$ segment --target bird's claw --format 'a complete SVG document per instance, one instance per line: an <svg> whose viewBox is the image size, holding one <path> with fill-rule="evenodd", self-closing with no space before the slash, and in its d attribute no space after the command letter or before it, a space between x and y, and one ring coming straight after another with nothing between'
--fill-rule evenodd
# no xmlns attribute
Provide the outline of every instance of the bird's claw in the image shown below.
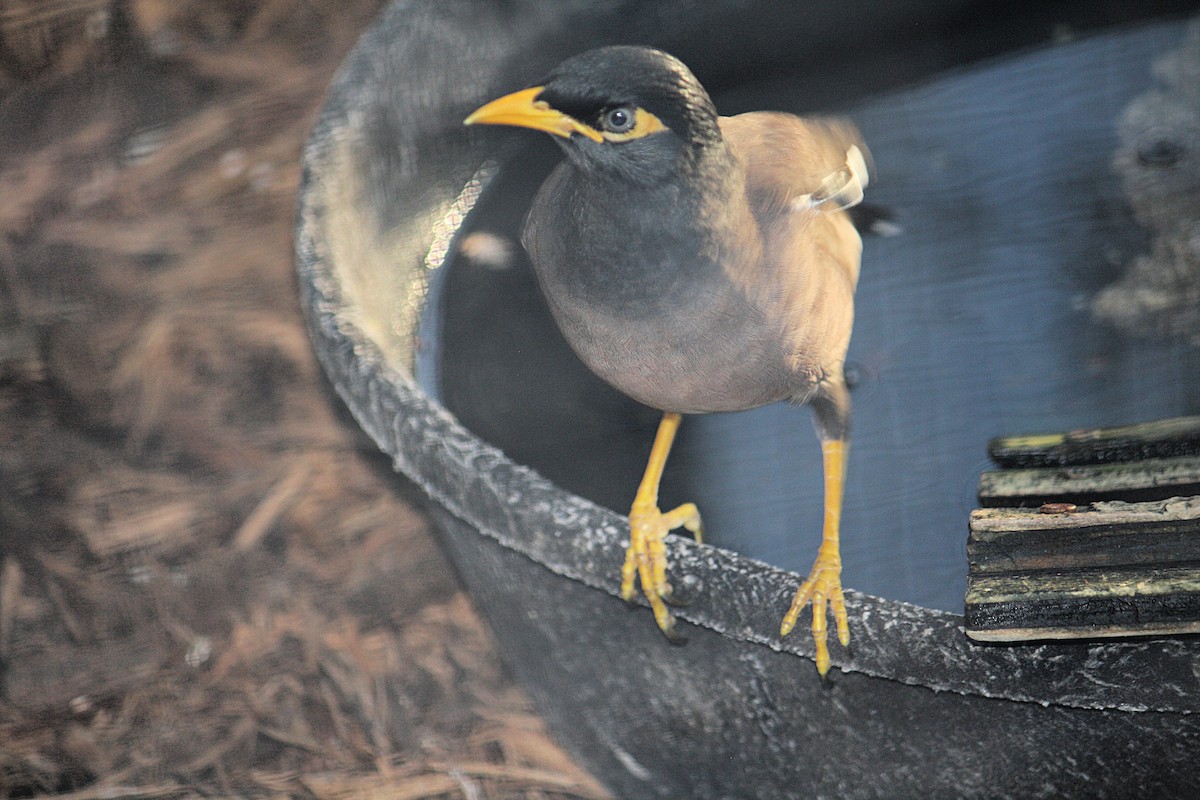
<svg viewBox="0 0 1200 800"><path fill-rule="evenodd" d="M672 587L665 576L667 566L665 540L666 534L675 528L684 527L693 533L698 541L702 538L700 516L694 504L686 504L664 514L654 505L635 504L630 513L630 542L622 569L621 597L631 603L636 595L635 577L639 579L641 588L650 604L657 624L669 640L680 644L684 638L674 630L674 618L666 606L673 603Z"/></svg>
<svg viewBox="0 0 1200 800"><path fill-rule="evenodd" d="M781 636L787 636L796 624L800 611L811 602L813 607L812 625L811 629L816 648L816 665L819 674L824 677L830 669L830 659L827 641L827 611L832 611L840 644L846 648L850 641L848 619L840 576L841 572L840 556L822 550L819 554L808 577L799 587L790 607L781 624Z"/></svg>

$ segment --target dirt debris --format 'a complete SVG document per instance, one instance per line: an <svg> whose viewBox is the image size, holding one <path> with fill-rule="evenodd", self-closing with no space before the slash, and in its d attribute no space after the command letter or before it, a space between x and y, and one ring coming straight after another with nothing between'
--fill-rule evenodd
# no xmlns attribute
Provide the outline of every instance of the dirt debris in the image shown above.
<svg viewBox="0 0 1200 800"><path fill-rule="evenodd" d="M75 798L241 796L436 798L604 798L604 790L553 743L510 676L433 540L416 491L394 476L326 389L302 326L292 271L291 232L301 147L334 69L380 7L380 0L170 2L166 0L13 0L0 9L0 704L0 796L60 795Z"/></svg>

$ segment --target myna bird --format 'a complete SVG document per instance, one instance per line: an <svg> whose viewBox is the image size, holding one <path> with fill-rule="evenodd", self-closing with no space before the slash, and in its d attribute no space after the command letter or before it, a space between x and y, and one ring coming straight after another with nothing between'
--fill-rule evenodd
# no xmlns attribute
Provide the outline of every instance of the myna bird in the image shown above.
<svg viewBox="0 0 1200 800"><path fill-rule="evenodd" d="M814 564L782 620L781 635L790 633L801 610L812 601L817 668L822 676L829 670L825 615L832 610L840 643L848 645L849 629L840 576L839 529L850 414L843 364L851 332L862 241L844 210L860 201L867 182L866 150L855 127L846 121L803 119L786 113L757 112L722 118L696 77L677 58L648 47L618 46L592 50L564 61L538 84L492 101L470 114L465 123L521 126L552 134L567 156L542 185L528 214L523 240L554 318L572 347L589 368L629 397L665 412L630 512L631 538L622 571L621 596L633 599L635 573L663 632L673 637L664 536L682 526L700 539L703 525L694 503L663 512L658 508L659 483L682 413L740 411L783 400L811 406L824 457L825 505L823 540Z"/></svg>

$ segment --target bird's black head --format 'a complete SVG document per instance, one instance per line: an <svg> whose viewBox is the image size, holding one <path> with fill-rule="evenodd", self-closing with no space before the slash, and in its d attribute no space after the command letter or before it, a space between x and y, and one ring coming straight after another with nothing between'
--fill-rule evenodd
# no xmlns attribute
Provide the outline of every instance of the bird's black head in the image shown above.
<svg viewBox="0 0 1200 800"><path fill-rule="evenodd" d="M543 90L538 98L571 117L602 132L612 131L606 115L619 109L642 110L652 115L667 128L688 142L702 143L719 134L716 111L707 93L693 74L681 61L663 51L641 46L611 46L591 50L564 61L551 72L542 83ZM637 133L634 128L622 134Z"/></svg>
<svg viewBox="0 0 1200 800"><path fill-rule="evenodd" d="M663 171L675 168L679 156L721 142L716 110L704 88L683 62L657 49L637 46L609 46L588 51L561 62L540 84L489 103L469 116L466 124L483 123L517 125L553 133L573 162L586 169L613 169L627 178L657 180Z"/></svg>

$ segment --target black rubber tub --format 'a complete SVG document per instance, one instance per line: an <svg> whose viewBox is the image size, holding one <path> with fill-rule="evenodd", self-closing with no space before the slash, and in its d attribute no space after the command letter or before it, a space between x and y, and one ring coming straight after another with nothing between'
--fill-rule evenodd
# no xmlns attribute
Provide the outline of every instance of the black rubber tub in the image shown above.
<svg viewBox="0 0 1200 800"><path fill-rule="evenodd" d="M1119 118L1132 100L1155 87L1154 63L1182 46L1184 23L1115 4L1048 4L1034 13L996 3L520 2L395 2L365 35L337 77L305 153L296 246L301 292L318 356L360 425L428 495L447 548L514 670L561 741L619 796L628 798L943 797L1193 797L1200 738L1200 644L1192 637L999 647L971 644L962 631L966 522L989 437L1200 412L1200 355L1181 340L1126 336L1092 317L1088 300L1149 245L1112 170ZM818 680L807 634L778 638L779 619L815 551L821 509L818 449L804 410L782 407L687 420L664 487L664 503L695 499L717 546L670 539L671 574L691 602L677 611L688 643L669 645L642 606L629 610L617 596L631 498L657 418L587 374L554 330L515 239L531 194L558 156L554 145L526 132L464 130L462 117L486 99L528 84L572 51L619 40L655 44L680 55L702 77L725 114L758 107L850 113L863 128L880 171L869 199L890 208L902 234L866 240L852 360L856 415L844 540L852 650L834 647L830 681Z"/></svg>

